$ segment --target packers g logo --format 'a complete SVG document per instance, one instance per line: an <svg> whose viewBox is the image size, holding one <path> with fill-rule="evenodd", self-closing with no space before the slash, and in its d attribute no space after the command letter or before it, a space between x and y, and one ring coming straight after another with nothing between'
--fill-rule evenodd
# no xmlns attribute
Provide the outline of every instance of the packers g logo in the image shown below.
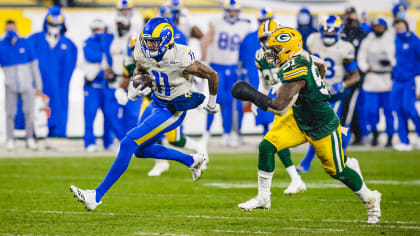
<svg viewBox="0 0 420 236"><path fill-rule="evenodd" d="M286 33L283 33L279 35L275 38L280 42L286 42L290 40L291 38L290 34Z"/></svg>

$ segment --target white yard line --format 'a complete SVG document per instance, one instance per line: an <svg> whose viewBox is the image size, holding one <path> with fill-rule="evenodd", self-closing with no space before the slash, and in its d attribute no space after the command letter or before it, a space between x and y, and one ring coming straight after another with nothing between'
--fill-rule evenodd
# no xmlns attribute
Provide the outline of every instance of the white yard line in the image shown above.
<svg viewBox="0 0 420 236"><path fill-rule="evenodd" d="M141 232L135 232L132 234L137 235L150 235L165 236L190 236L186 234L181 234L165 233L157 233Z"/></svg>
<svg viewBox="0 0 420 236"><path fill-rule="evenodd" d="M341 232L346 230L344 229L339 229L323 228L303 228L293 227L289 227L287 228L283 228L281 229L290 230L307 231L322 231L337 232Z"/></svg>
<svg viewBox="0 0 420 236"><path fill-rule="evenodd" d="M256 231L252 231L236 230L211 230L212 232L221 233L227 233L244 234L272 234L273 232Z"/></svg>
<svg viewBox="0 0 420 236"><path fill-rule="evenodd" d="M145 217L168 218L177 218L181 217L186 218L191 218L214 219L225 219L248 220L266 220L266 217L252 217L230 216L219 216L197 215L163 215L159 214L155 215L144 214L128 213L123 213L101 212L83 212L61 211L53 211L45 210L47 211L33 210L28 211L16 209L11 209L7 211L36 214L59 214L82 215L94 215L117 216L132 216ZM299 218L277 218L277 220L288 221L296 221L300 222L304 221L311 222L331 222L354 223L367 223L366 221L352 220L328 219L321 219ZM388 224L401 225L412 225L406 227L420 227L420 222L388 221L380 221L380 223Z"/></svg>
<svg viewBox="0 0 420 236"><path fill-rule="evenodd" d="M233 189L237 189L258 188L257 183L236 183L216 182L211 183L205 183L204 186L217 187L217 188L230 189L235 188ZM420 186L420 180L395 181L393 180L372 180L368 181L365 181L369 184L386 185L399 185L416 186ZM347 187L344 184L337 182L336 183L332 182L305 182L308 188L318 189L329 188L343 188ZM288 186L290 182L276 182L272 184L272 188L284 188Z"/></svg>

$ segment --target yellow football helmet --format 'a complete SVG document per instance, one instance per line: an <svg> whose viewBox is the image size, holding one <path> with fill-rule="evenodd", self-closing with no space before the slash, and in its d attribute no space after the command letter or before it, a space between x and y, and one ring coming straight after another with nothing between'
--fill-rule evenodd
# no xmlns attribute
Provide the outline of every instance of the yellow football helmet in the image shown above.
<svg viewBox="0 0 420 236"><path fill-rule="evenodd" d="M284 27L285 28L280 28L271 33L267 43L268 49L266 55L268 61L276 64L280 66L295 56L302 51L303 47L303 43L301 34L296 30L292 28L288 28Z"/></svg>
<svg viewBox="0 0 420 236"><path fill-rule="evenodd" d="M262 49L267 49L267 42L270 35L273 31L281 27L282 27L277 21L270 19L268 19L261 24L258 31L258 38Z"/></svg>

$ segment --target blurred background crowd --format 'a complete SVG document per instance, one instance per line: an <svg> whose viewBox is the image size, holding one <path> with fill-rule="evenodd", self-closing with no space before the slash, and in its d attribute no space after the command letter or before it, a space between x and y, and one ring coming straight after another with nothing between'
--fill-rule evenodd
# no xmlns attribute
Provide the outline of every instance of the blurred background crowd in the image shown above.
<svg viewBox="0 0 420 236"><path fill-rule="evenodd" d="M330 93L340 92L340 116L343 126L350 128L352 134L349 139L353 145L383 146L401 151L420 149L420 120L418 110L419 93L416 89L416 76L420 75L420 42L418 35L417 11L413 13L408 10L416 6L417 1L391 1L383 11L359 9L359 5L352 6L356 1L341 1L329 11L324 2L313 1L303 8L301 3L292 3L294 11L275 4L288 1L247 1L240 2L204 0L185 2L181 0L157 1L56 0L52 1L23 0L12 3L0 2L0 29L3 33L0 44L0 80L4 86L1 90L0 107L3 111L0 139L5 142L5 148L11 152L16 150L16 140L23 139L27 148L31 150L38 150L42 139L44 149L56 150L60 148L51 138L83 138L85 151L91 152L98 151L97 137L102 137L104 149L114 151L118 140L124 137L127 131L136 126L139 115L150 100L127 101L126 91L133 68L131 52L144 24L151 18L158 16L166 17L174 27L176 43L189 45L196 52L196 56L217 71L220 79L219 100L221 115L206 115L198 110L193 112L184 124L184 133L201 137L203 141L210 142L213 135L221 135L223 146L237 148L244 144L242 135L261 135L267 131L273 119L258 111L255 116L250 104L234 100L229 94L231 86L238 80L246 80L258 88L259 76L255 61L255 52L261 47L257 36L259 25L268 19L275 19L284 26L296 27L303 36L305 50L317 55L316 42L331 46L342 40L352 45L354 64L335 61L333 57L322 58L326 63L326 79L339 78L339 82L331 84ZM322 27L329 15L333 16L337 28L331 36ZM221 27L220 20L240 27L240 33L234 33ZM206 91L204 83L197 77L195 90ZM337 71L336 64L344 64L345 70L341 72ZM386 136L384 143L379 141L379 135ZM409 140L410 131L418 134ZM374 5L384 1L368 1Z"/></svg>

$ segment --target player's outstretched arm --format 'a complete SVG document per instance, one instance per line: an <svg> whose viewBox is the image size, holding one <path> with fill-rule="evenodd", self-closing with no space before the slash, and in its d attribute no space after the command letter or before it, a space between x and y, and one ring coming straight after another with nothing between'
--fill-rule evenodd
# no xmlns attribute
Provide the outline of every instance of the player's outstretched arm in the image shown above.
<svg viewBox="0 0 420 236"><path fill-rule="evenodd" d="M279 115L283 115L287 113L287 112L296 101L298 97L298 94L301 88L305 87L305 81L301 80L294 82L288 82L283 84L279 89L277 93L277 98L273 99L262 93L253 88L249 83L242 81L235 83L231 91L233 96L238 99L245 101L250 101L263 110L269 110L269 111Z"/></svg>
<svg viewBox="0 0 420 236"><path fill-rule="evenodd" d="M271 100L268 106L269 106L268 110L276 114L282 115L286 113L293 106L296 101L297 100L299 91L304 87L306 82L303 80L297 80L299 81L283 83L278 90L276 98Z"/></svg>
<svg viewBox="0 0 420 236"><path fill-rule="evenodd" d="M210 94L208 103L206 107L204 108L210 113L216 113L217 111L216 100L218 88L218 84L219 80L218 75L214 70L209 67L198 61L194 61L194 63L189 66L185 68L184 73L186 73L200 77L208 80L209 88L209 92Z"/></svg>

